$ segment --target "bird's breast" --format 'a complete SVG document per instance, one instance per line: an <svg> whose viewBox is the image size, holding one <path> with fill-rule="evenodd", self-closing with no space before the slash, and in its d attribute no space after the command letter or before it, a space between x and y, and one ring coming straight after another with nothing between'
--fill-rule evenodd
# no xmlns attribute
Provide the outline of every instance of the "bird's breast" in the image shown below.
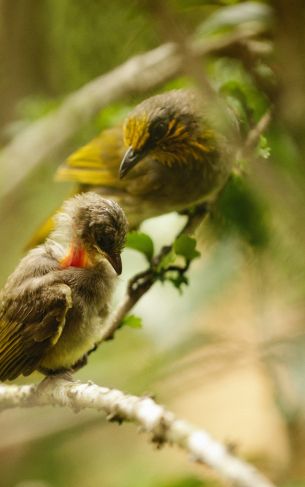
<svg viewBox="0 0 305 487"><path fill-rule="evenodd" d="M128 187L128 191L135 196L142 196L143 202L148 202L154 210L160 208L159 212L162 213L181 209L206 199L223 185L227 177L228 172L226 168L217 158L207 157L205 159L195 160L191 159L184 163L179 163L168 165L147 158L137 169L134 174L130 174L130 181Z"/></svg>
<svg viewBox="0 0 305 487"><path fill-rule="evenodd" d="M72 293L72 308L68 311L64 328L61 336L57 343L46 355L40 365L47 369L53 370L73 367L86 353L92 349L101 336L103 328L103 324L108 314L114 281L113 274L110 269L104 268L102 272L85 269L70 268L61 271L61 281L70 286Z"/></svg>

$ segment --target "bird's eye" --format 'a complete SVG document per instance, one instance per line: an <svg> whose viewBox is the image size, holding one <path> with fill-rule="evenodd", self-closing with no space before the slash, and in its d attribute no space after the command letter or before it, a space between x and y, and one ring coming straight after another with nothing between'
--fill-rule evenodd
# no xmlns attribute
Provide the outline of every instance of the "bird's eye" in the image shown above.
<svg viewBox="0 0 305 487"><path fill-rule="evenodd" d="M104 232L98 231L96 231L95 234L95 240L98 247L103 250L107 252L108 252L112 249L114 245L114 241L113 236Z"/></svg>
<svg viewBox="0 0 305 487"><path fill-rule="evenodd" d="M150 133L151 139L155 140L159 140L166 134L168 127L168 125L166 121L162 120L156 120L150 127Z"/></svg>

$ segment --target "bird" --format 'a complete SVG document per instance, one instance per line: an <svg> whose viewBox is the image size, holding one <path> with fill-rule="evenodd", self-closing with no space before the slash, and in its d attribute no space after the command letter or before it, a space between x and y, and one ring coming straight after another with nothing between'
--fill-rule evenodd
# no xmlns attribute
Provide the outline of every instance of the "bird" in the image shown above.
<svg viewBox="0 0 305 487"><path fill-rule="evenodd" d="M176 211L181 212L197 204L208 203L214 200L229 178L232 166L229 145L225 138L209 119L205 105L200 96L194 89L181 89L169 91L149 97L136 106L120 125L104 130L96 137L70 155L57 169L55 176L56 181L71 181L76 184L72 192L94 191L103 196L117 201L126 213L130 230L137 229L144 220L166 213ZM43 240L53 226L50 218L40 227L29 244L33 245Z"/></svg>
<svg viewBox="0 0 305 487"><path fill-rule="evenodd" d="M124 245L127 228L127 222L124 212L117 203L92 192L87 192L75 196L65 201L61 210L56 216L55 228L45 242L27 253L10 276L0 294L0 381L12 380L21 375L26 376L37 370L48 376L78 369L86 363L87 356L95 347L101 336L104 322L109 313L110 303L117 277L122 272L121 252Z"/></svg>

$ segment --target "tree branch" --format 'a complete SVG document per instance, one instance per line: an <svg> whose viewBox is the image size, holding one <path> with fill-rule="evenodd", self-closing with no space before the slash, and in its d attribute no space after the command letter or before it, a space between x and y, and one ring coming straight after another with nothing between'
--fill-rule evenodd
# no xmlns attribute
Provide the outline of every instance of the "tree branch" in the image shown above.
<svg viewBox="0 0 305 487"><path fill-rule="evenodd" d="M272 483L268 480L252 466L234 456L225 446L214 439L206 432L195 427L186 421L175 418L174 414L156 403L150 397L139 397L125 394L118 390L99 386L90 382L86 383L72 382L58 377L56 378L47 378L38 385L8 386L0 384L0 410L21 407L29 407L50 405L70 408L76 411L88 408L106 412L108 420L117 422L130 421L140 426L143 431L152 435L152 441L161 446L166 443L170 445L175 445L191 455L191 459L198 463L205 464L217 472L220 477L231 482L237 487L274 487Z"/></svg>

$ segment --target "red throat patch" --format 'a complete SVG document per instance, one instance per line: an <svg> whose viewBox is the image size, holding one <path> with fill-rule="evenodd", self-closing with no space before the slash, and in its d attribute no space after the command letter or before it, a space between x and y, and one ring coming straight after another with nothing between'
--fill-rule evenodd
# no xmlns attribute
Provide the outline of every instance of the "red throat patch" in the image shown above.
<svg viewBox="0 0 305 487"><path fill-rule="evenodd" d="M61 267L65 268L69 267L73 267L84 268L88 267L90 262L89 257L85 249L81 247L75 247L72 243L71 245L68 253L60 262Z"/></svg>

